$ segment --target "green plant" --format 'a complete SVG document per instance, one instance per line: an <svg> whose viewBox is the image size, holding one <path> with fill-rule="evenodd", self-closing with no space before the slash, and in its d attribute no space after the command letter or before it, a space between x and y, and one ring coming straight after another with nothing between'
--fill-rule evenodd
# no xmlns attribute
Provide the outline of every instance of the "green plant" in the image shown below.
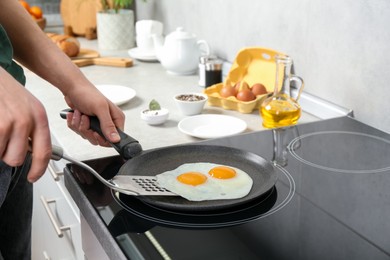
<svg viewBox="0 0 390 260"><path fill-rule="evenodd" d="M124 9L127 8L131 6L133 2L133 0L101 0L102 4L103 11L106 12L110 9L114 9L116 14L120 9ZM141 1L146 2L146 0L143 0Z"/></svg>

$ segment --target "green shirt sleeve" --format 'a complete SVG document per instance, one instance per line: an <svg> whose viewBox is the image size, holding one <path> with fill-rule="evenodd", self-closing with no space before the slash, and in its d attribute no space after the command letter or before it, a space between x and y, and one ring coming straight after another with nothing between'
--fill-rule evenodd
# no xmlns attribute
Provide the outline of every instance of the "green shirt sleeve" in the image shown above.
<svg viewBox="0 0 390 260"><path fill-rule="evenodd" d="M23 85L25 85L26 79L24 73L23 68L16 63L13 59L13 49L10 41L6 32L2 26L1 24L0 27L0 66L2 67L9 73L18 81Z"/></svg>

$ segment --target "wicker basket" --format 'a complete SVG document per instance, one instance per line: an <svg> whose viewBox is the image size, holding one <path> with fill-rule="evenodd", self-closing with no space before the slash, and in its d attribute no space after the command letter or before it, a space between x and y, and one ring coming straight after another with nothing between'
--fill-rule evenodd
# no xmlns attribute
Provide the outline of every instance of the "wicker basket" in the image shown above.
<svg viewBox="0 0 390 260"><path fill-rule="evenodd" d="M44 30L46 26L46 18L42 17L44 18L37 19L36 22L41 29Z"/></svg>

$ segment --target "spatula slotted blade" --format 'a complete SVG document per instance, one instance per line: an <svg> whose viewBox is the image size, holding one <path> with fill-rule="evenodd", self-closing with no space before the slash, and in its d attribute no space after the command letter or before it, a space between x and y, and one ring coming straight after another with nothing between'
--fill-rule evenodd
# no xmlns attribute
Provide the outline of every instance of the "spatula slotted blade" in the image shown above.
<svg viewBox="0 0 390 260"><path fill-rule="evenodd" d="M164 188L158 186L156 182L156 178L153 176L138 176L122 175L118 175L109 181L113 184L118 187L135 192L142 196L178 196L178 195L169 191Z"/></svg>

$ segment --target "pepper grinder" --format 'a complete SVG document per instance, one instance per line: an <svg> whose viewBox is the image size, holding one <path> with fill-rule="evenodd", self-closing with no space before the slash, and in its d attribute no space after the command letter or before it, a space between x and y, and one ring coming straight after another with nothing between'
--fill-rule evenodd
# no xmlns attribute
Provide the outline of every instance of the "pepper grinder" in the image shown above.
<svg viewBox="0 0 390 260"><path fill-rule="evenodd" d="M212 55L208 55L206 56L201 56L200 58L199 69L199 86L204 87L206 88L218 83L222 82L222 60L218 59L216 56Z"/></svg>

